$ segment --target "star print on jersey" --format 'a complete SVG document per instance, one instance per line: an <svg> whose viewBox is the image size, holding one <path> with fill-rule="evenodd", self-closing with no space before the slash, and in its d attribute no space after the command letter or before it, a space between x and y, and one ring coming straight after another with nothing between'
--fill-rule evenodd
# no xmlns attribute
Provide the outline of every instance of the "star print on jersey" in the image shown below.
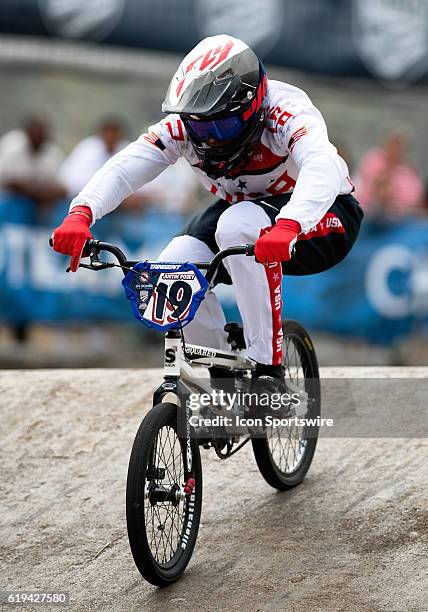
<svg viewBox="0 0 428 612"><path fill-rule="evenodd" d="M247 186L247 182L240 180L239 180L238 184L238 188L242 191Z"/></svg>

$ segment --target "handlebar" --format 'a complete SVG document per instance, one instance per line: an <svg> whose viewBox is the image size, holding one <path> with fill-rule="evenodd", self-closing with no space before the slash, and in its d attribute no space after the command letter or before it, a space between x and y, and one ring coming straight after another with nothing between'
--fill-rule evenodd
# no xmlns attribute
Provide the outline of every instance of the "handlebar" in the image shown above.
<svg viewBox="0 0 428 612"><path fill-rule="evenodd" d="M109 243L104 242L93 239L87 241L83 250L83 256L87 256L91 258L91 263L99 261L98 256L101 251L108 252L114 255L118 262L122 266L131 267L137 263L137 261L129 261L126 257L122 250L118 247Z"/></svg>
<svg viewBox="0 0 428 612"><path fill-rule="evenodd" d="M83 252L83 256L90 257L92 263L88 264L79 263L79 267L95 270L106 269L114 266L114 264L100 261L98 256L102 251L111 253L117 260L120 266L127 268L131 268L139 262L127 260L125 254L117 246L104 242L96 240L88 240L85 245ZM254 251L255 245L249 244L246 245L227 248L217 253L211 262L202 262L193 264L202 270L208 270L205 277L208 282L212 280L221 262L227 257L233 255L239 255L254 256ZM124 269L124 276L129 270Z"/></svg>

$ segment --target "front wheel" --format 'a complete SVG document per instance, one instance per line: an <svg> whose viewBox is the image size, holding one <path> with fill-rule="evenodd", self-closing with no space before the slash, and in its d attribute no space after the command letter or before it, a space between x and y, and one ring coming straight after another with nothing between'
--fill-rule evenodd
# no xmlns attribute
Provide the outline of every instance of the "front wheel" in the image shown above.
<svg viewBox="0 0 428 612"><path fill-rule="evenodd" d="M144 578L152 584L163 587L177 580L183 573L190 560L197 539L202 503L202 473L199 447L193 440L179 439L177 433L177 406L170 403L162 403L155 406L146 416L142 422L136 436L130 458L127 483L126 503L128 536L133 557L138 569Z"/></svg>
<svg viewBox="0 0 428 612"><path fill-rule="evenodd" d="M278 427L269 426L264 437L252 439L253 450L258 467L262 475L269 485L279 490L287 490L302 482L311 464L316 446L318 434L318 426L292 425ZM300 417L307 420L320 416L320 389L318 364L313 344L308 334L300 324L294 321L284 321L283 326L283 365L285 373L285 381L291 392L295 391L304 400Z"/></svg>

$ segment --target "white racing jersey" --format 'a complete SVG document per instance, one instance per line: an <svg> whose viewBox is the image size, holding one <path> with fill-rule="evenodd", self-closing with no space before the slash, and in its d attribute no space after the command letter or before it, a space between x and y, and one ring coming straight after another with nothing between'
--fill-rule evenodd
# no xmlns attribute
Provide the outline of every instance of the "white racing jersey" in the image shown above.
<svg viewBox="0 0 428 612"><path fill-rule="evenodd" d="M186 159L208 191L231 204L281 194L292 193L290 200L281 210L277 218L291 219L300 223L303 232L307 232L321 220L339 194L349 194L353 189L346 164L329 141L326 125L321 114L304 92L296 87L277 81L269 81L264 104L266 109L267 121L259 143L254 149L246 165L232 178L212 179L203 171L179 115L172 114L150 127L148 131L113 157L98 171L72 202L70 208L83 204L90 207L95 221L116 208L124 199L157 176L166 168L182 157Z"/></svg>

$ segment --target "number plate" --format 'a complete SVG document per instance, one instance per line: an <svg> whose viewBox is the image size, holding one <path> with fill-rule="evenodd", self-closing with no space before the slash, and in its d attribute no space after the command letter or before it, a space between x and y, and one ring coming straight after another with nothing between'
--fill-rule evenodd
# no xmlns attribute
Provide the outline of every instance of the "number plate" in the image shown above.
<svg viewBox="0 0 428 612"><path fill-rule="evenodd" d="M131 302L134 316L148 326L163 330L174 329L187 324L192 321L208 287L208 283L202 273L193 263L155 263L145 261L135 265L132 272L128 272L122 283L125 289L126 296Z"/></svg>

